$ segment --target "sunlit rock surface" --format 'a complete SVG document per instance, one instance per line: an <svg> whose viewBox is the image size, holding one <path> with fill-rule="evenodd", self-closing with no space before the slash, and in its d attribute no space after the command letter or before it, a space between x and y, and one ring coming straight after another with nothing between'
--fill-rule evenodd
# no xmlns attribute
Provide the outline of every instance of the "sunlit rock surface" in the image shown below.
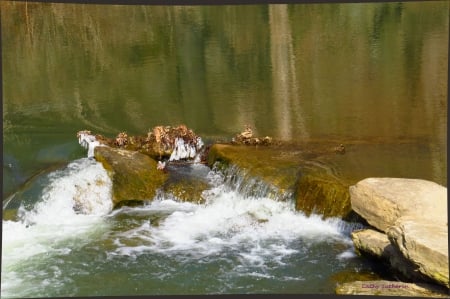
<svg viewBox="0 0 450 299"><path fill-rule="evenodd" d="M203 195L203 192L211 187L207 177L210 170L207 166L199 164L193 164L179 165L175 163L171 163L166 169L169 176L161 189L161 195L164 195L164 198L172 198L178 201L185 201L195 203L204 203L205 199Z"/></svg>
<svg viewBox="0 0 450 299"><path fill-rule="evenodd" d="M448 288L449 284L448 255L447 193L446 188L435 183L423 180L394 178L369 178L359 182L350 188L352 208L372 225L384 234L382 246L386 245L383 255L388 257L392 266L414 279L420 279L420 276L424 276L426 280L431 280ZM353 238L355 246L359 251L372 252L379 251L380 242L373 242L374 238L355 238L355 232ZM399 251L406 261L405 263L393 258L394 254L385 249L394 247L395 255ZM390 240L388 246L386 239ZM407 265L409 262L412 266Z"/></svg>
<svg viewBox="0 0 450 299"><path fill-rule="evenodd" d="M98 134L94 135L88 130L79 131L77 135L80 144L88 150L88 157L92 157L94 148L100 145L105 145L114 148L118 148L133 151L138 151L151 157L158 160L167 159L171 161L175 161L187 159L196 159L200 162L202 151L204 148L204 144L201 138L193 132L193 130L188 128L184 125L176 126L157 126L152 129L145 135L130 136L125 132L119 132L115 138L111 138Z"/></svg>
<svg viewBox="0 0 450 299"><path fill-rule="evenodd" d="M351 201L352 208L370 224L380 230L385 231L397 221L401 217L410 215L417 219L428 219L434 223L441 223L447 226L447 189L440 185L430 181L415 179L391 178L367 178L350 187Z"/></svg>
<svg viewBox="0 0 450 299"><path fill-rule="evenodd" d="M448 287L449 283L448 242L448 226L444 224L438 224L431 222L420 222L413 218L407 217L403 217L398 220L394 226L390 227L387 233L389 238L407 259L411 261L416 265L419 272L429 277L439 283Z"/></svg>

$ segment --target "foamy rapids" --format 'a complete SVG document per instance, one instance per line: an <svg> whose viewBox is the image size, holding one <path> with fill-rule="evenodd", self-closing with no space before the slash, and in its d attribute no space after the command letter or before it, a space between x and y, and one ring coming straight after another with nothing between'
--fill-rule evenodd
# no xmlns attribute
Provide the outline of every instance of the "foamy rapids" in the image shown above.
<svg viewBox="0 0 450 299"><path fill-rule="evenodd" d="M238 258L236 267L256 266L261 268L269 260L282 264L285 257L304 252L309 245L324 242L337 242L345 246L337 258L350 258L354 257L349 232L354 228L339 219L322 219L318 216L307 217L300 212L296 211L292 202L275 200L262 196L245 196L234 187L226 183L223 174L210 170L207 178L212 186L201 195L207 200L203 205L178 201L172 196L156 198L147 205L135 207L124 207L112 211L111 191L112 183L104 168L93 159L83 158L71 163L64 169L49 173L50 182L32 208L19 207L19 221L3 221L2 279L1 290L3 297L32 296L32 291L22 290L22 284L31 273L22 273L23 265L37 265L35 271L39 271L42 266L59 268L53 263L52 255L70 254L72 250L86 246L103 238L108 247L101 249L109 259L119 256L131 259L149 252L162 254L170 258L195 258L233 252ZM115 227L113 219L120 219L124 216L132 217L133 222L125 227ZM204 165L192 164L190 172L208 172ZM54 274L52 283L60 282L58 274Z"/></svg>

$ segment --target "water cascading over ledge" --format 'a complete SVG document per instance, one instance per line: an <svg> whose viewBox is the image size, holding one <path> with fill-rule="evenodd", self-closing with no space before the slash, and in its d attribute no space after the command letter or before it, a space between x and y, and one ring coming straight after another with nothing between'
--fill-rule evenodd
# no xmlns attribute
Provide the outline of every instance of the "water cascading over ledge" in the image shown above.
<svg viewBox="0 0 450 299"><path fill-rule="evenodd" d="M294 194L293 190L287 190L281 189L265 181L259 177L252 175L249 171L234 164L228 166L223 164L222 162L215 162L212 168L213 172L218 173L223 176L223 181L226 186L242 195L244 197L263 198L269 198L275 200L283 201L292 200Z"/></svg>
<svg viewBox="0 0 450 299"><path fill-rule="evenodd" d="M289 200L295 202L295 207L308 215L312 213L321 215L325 218L330 217L338 217L346 219L351 215L351 209L348 188L352 182L347 182L338 176L322 157L336 157L335 149L317 150L316 145L305 145L301 146L285 144L214 144L205 152L202 139L185 126L181 125L177 127L163 126L156 127L145 137L134 136L128 137L124 132L119 134L115 140L98 135L78 135L81 144L88 147L88 154L94 152L95 159L103 163L113 180L113 199L115 206L125 202L153 200L158 193L172 194L176 199L201 203L205 201L201 193L210 187L203 183L197 186L194 197L189 191L184 190L180 183L189 178L189 174L180 174L184 179L177 178L176 160L191 163L206 162L212 170L222 175L224 184L244 197L267 198L284 201ZM95 150L90 149L95 145Z"/></svg>
<svg viewBox="0 0 450 299"><path fill-rule="evenodd" d="M348 188L351 184L334 173L331 167L318 161L317 157L311 159L311 153L297 147L281 146L260 147L222 144L215 144L210 149L208 157L208 164L225 174L227 184L251 197L256 192L267 197L286 200L291 199L295 201L296 209L304 212L308 215L312 213L318 214L324 217L334 217L347 218L352 215ZM322 151L317 155L325 157L330 156L330 151Z"/></svg>

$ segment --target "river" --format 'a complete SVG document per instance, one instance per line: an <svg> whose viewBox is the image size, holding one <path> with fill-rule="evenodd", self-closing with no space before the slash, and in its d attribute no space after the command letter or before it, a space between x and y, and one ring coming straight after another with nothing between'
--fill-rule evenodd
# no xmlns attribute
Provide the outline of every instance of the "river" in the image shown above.
<svg viewBox="0 0 450 299"><path fill-rule="evenodd" d="M447 130L449 2L444 2L242 5L196 6L112 5L3 2L1 6L3 105L3 218L1 298L107 295L290 293L300 294L333 293L339 273L373 273L373 265L355 255L349 234L357 225L333 218L323 220L318 214L307 217L291 203L243 194L220 174L202 165L191 165L189 171L207 179L213 187L207 192L205 204L187 203L161 197L143 206L111 209L110 181L104 169L92 160L78 143L76 132L85 128L112 138L124 130L130 135L143 134L155 126L186 124L206 141L229 140L249 124L258 136L269 136L286 141L331 140L348 145L344 164L332 166L356 181L371 176L405 177L426 179L447 186ZM74 185L82 188L88 213L80 214L73 211Z"/></svg>

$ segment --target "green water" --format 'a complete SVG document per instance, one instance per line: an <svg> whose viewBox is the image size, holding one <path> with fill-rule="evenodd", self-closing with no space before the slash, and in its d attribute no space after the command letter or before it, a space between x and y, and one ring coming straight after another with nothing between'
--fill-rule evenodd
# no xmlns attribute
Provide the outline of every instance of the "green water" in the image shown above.
<svg viewBox="0 0 450 299"><path fill-rule="evenodd" d="M185 124L205 139L229 139L249 124L257 135L287 140L333 140L347 145L347 153L333 166L356 181L371 176L382 176L422 178L447 186L447 122L449 5L448 1L436 2L206 6L135 6L1 2L1 6L3 97L3 201L16 192L38 201L44 187L38 183L50 171L87 155L77 142L76 132L85 129L111 137L122 131L132 134L144 134L154 126ZM362 261L335 259L341 251L332 251L326 242L312 242L312 247L302 246L303 238L282 242L286 248L314 248L308 261L326 261L304 271L296 266L307 254L300 252L289 256L285 266L268 266L271 270L262 274L246 264L240 273L239 252L254 252L243 245L222 250L223 260L206 255L195 262L183 251L181 260L169 258L157 251L131 261L122 256L110 264L107 257L96 257L97 252L114 252L115 247L107 248L116 231L126 232L128 221L113 218L105 221L100 244L95 243L96 237L74 240L87 246L72 247L70 240L62 240L61 248L73 248L69 256L62 250L55 259L65 270L48 267L38 258L14 270L17 277L34 272L25 296L38 296L127 294L232 293L278 292L293 293L332 293L334 286L330 281L329 262L334 270L368 269ZM135 284L141 280L142 267L149 267L173 277L157 287ZM90 279L83 272L111 282L100 288L97 279ZM39 281L50 281L55 288L38 288ZM289 285L283 277L302 277L303 284L293 279ZM221 277L216 284L207 279L212 273ZM188 282L189 273L198 273L200 278ZM85 266L80 260L83 255L92 256ZM349 246L342 240L334 244L337 248ZM74 277L63 276L78 268ZM260 242L271 245L270 237ZM166 260L161 264L153 264L153 260ZM129 281L119 286L114 281Z"/></svg>

